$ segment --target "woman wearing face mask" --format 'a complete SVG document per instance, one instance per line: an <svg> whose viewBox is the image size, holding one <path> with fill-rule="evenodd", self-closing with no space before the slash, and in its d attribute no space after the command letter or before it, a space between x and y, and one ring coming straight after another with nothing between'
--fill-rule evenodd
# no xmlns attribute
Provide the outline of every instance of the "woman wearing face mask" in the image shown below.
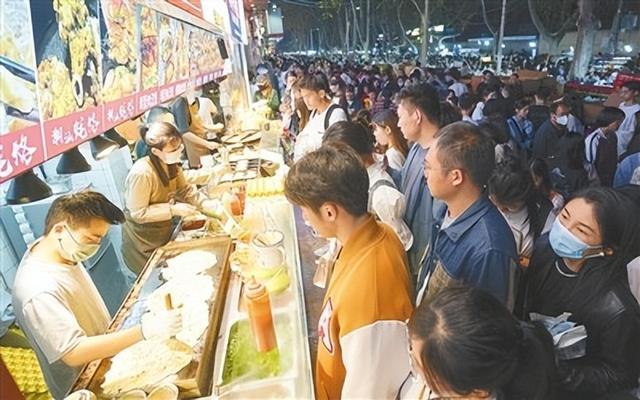
<svg viewBox="0 0 640 400"><path fill-rule="evenodd" d="M174 126L166 122L156 122L141 130L141 135L149 149L148 155L135 162L126 178L124 195L126 220L122 230L122 251L124 260L132 273L139 274L154 250L168 242L174 227L172 221L173 217L184 217L197 213L197 208L213 211L216 207L215 203L209 200L192 185L187 183L180 165L184 148L180 135Z"/></svg>
<svg viewBox="0 0 640 400"><path fill-rule="evenodd" d="M515 114L507 119L507 124L509 128L511 139L518 147L519 150L528 153L531 151L533 136L533 124L528 118L529 108L531 104L530 99L524 98L515 102L514 107Z"/></svg>
<svg viewBox="0 0 640 400"><path fill-rule="evenodd" d="M544 328L537 325L519 322L496 298L478 288L457 287L443 290L432 302L418 307L408 323L409 348L412 371L403 384L398 397L404 399L427 399L550 400L555 399L556 370L554 360L552 339Z"/></svg>
<svg viewBox="0 0 640 400"><path fill-rule="evenodd" d="M640 253L640 237L638 215L629 211L636 207L630 197L610 189L601 187L587 189L577 194L564 208L556 220L549 234L541 237L536 244L530 264L523 279L524 285L520 292L524 299L521 309L523 318L533 312L555 317L565 312L571 313L570 320L586 327L587 335L586 354L579 358L559 362L560 379L563 399L590 399L612 394L628 392L637 386L640 369L640 347L637 342L640 335L640 309L630 290L626 268L628 263Z"/></svg>
<svg viewBox="0 0 640 400"><path fill-rule="evenodd" d="M527 267L532 254L535 240L544 232L548 231L555 218L551 201L541 195L536 189L530 174L520 165L519 160L510 157L497 165L488 183L489 197L508 223L513 233L519 258L520 267Z"/></svg>

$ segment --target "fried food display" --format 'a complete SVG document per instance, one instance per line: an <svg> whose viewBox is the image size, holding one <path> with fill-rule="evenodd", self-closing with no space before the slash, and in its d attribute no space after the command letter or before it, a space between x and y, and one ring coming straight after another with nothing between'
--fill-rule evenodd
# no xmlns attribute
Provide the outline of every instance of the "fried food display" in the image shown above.
<svg viewBox="0 0 640 400"><path fill-rule="evenodd" d="M41 111L43 119L48 119L60 117L72 113L77 107L74 95L73 88L69 74L69 71L65 64L56 57L52 56L41 61L38 67L38 89L40 97Z"/></svg>

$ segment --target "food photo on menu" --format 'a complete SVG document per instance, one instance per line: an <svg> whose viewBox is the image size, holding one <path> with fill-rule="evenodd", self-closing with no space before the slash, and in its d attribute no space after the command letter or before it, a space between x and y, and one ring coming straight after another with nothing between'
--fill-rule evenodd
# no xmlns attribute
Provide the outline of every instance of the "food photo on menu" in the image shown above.
<svg viewBox="0 0 640 400"><path fill-rule="evenodd" d="M0 0L0 53L0 75L3 81L0 87L0 134L15 132L38 123L40 119L36 96L34 48L31 30L29 25L23 22L29 18L28 4L23 0Z"/></svg>
<svg viewBox="0 0 640 400"><path fill-rule="evenodd" d="M136 80L138 53L136 31L136 3L132 0L119 0L117 1L101 1L101 15L102 49L103 83L102 96L105 102L116 100L135 93L138 85Z"/></svg>
<svg viewBox="0 0 640 400"><path fill-rule="evenodd" d="M31 16L36 53L38 89L42 119L47 120L57 118L101 104L101 60L98 9L98 0L56 0L31 2Z"/></svg>

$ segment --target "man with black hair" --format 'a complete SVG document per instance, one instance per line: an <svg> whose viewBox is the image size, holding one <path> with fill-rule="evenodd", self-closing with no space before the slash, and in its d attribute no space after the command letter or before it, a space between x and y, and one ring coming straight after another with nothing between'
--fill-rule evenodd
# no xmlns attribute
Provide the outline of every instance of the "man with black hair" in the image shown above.
<svg viewBox="0 0 640 400"><path fill-rule="evenodd" d="M628 81L623 84L620 90L620 94L623 100L619 107L625 114L625 118L617 131L618 143L618 157L625 153L636 128L636 119L635 114L640 111L640 104L635 100L640 94L640 82L634 81Z"/></svg>
<svg viewBox="0 0 640 400"><path fill-rule="evenodd" d="M367 211L369 192L368 174L359 156L346 145L334 144L319 149L306 155L293 165L285 181L285 193L290 202L300 206L303 216L319 235L326 238L336 238L342 245L329 280L318 327L318 349L315 386L317 399L360 398L392 398L409 372L409 361L406 349L407 338L404 321L410 317L413 310L411 285L403 245L389 225L378 222Z"/></svg>
<svg viewBox="0 0 640 400"><path fill-rule="evenodd" d="M550 175L555 178L556 182L564 182L557 185L565 185L571 170L575 169L575 165L569 164L579 164L578 160L571 160L572 149L582 145L583 139L581 135L568 130L567 125L569 121L570 107L565 103L560 101L552 104L550 107L551 114L548 120L539 128L535 134L533 144L533 158L538 158L544 160L547 165ZM561 187L559 189L570 191L577 188Z"/></svg>
<svg viewBox="0 0 640 400"><path fill-rule="evenodd" d="M50 392L55 399L64 399L85 363L112 356L141 340L170 338L181 330L182 318L180 309L154 314L145 314L140 325L109 334L105 334L111 318L102 298L82 263L97 252L111 225L124 222L124 213L100 193L88 191L61 196L53 201L46 217L44 235L32 244L25 254L18 268L13 289L12 302L18 325L22 328L35 352Z"/></svg>
<svg viewBox="0 0 640 400"><path fill-rule="evenodd" d="M483 193L495 166L493 141L470 123L456 122L441 129L435 143L427 154L424 167L424 173L432 195L445 204L434 212L436 218L427 256L422 264L418 277L416 305L431 301L443 288L461 284L480 288L490 293L511 309L514 304L517 257L514 239L510 229L504 218Z"/></svg>
<svg viewBox="0 0 640 400"><path fill-rule="evenodd" d="M398 117L398 125L406 139L414 144L409 151L404 165L401 171L389 170L400 191L405 194L406 204L406 209L404 218L414 237L414 242L408 253L409 264L414 281L414 283L431 234L433 199L424 179L423 174L424 158L433 141L440 124L441 116L441 107L437 93L433 87L427 84L420 84L404 88L399 94Z"/></svg>

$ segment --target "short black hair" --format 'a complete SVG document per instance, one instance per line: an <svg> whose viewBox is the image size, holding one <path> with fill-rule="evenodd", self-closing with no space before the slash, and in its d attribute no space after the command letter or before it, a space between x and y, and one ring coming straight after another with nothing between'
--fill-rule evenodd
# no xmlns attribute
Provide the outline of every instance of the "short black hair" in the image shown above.
<svg viewBox="0 0 640 400"><path fill-rule="evenodd" d="M617 121L621 121L625 119L625 113L617 107L604 107L600 112L597 117L595 123L598 128L606 127L613 123Z"/></svg>
<svg viewBox="0 0 640 400"><path fill-rule="evenodd" d="M288 200L297 205L308 207L316 212L324 203L331 202L336 203L352 215L358 217L367 213L369 192L369 180L367 171L358 154L346 145L335 144L330 146L322 146L317 150L307 154L295 163L289 172L285 181L285 194Z"/></svg>
<svg viewBox="0 0 640 400"><path fill-rule="evenodd" d="M470 177L473 183L480 188L484 188L495 167L495 146L491 138L481 133L479 129L473 124L466 122L455 122L440 129L437 136L437 145L439 160L444 170L449 171L456 169L464 170Z"/></svg>
<svg viewBox="0 0 640 400"><path fill-rule="evenodd" d="M520 110L531 105L532 103L531 99L527 97L525 97L518 100L514 103L514 110Z"/></svg>
<svg viewBox="0 0 640 400"><path fill-rule="evenodd" d="M460 97L459 102L459 106L461 110L469 110L473 108L476 102L474 98L471 94L467 93L465 93Z"/></svg>
<svg viewBox="0 0 640 400"><path fill-rule="evenodd" d="M418 108L433 124L440 126L441 118L441 109L439 97L437 91L431 85L424 83L413 85L404 88L399 92L398 99L399 102L406 101Z"/></svg>
<svg viewBox="0 0 640 400"><path fill-rule="evenodd" d="M62 221L66 221L71 228L88 225L92 219L100 219L112 225L124 222L125 217L122 211L102 194L98 192L87 190L77 192L60 196L52 202L45 219L45 227L44 234L47 235L52 230L54 225Z"/></svg>
<svg viewBox="0 0 640 400"><path fill-rule="evenodd" d="M556 114L558 109L561 107L568 108L566 109L571 110L571 106L563 101L558 101L552 103L549 108L551 113Z"/></svg>
<svg viewBox="0 0 640 400"><path fill-rule="evenodd" d="M636 81L628 81L624 83L623 82L622 86L632 91L640 92L640 82Z"/></svg>
<svg viewBox="0 0 640 400"><path fill-rule="evenodd" d="M301 89L309 90L317 92L322 91L329 92L329 84L326 75L320 72L318 72L311 74L307 74L301 78L298 86Z"/></svg>
<svg viewBox="0 0 640 400"><path fill-rule="evenodd" d="M533 179L528 171L522 167L518 160L507 158L506 161L498 164L489 180L488 186L489 194L493 196L496 202L502 205L510 206L520 202L526 203L535 191Z"/></svg>
<svg viewBox="0 0 640 400"><path fill-rule="evenodd" d="M346 145L350 147L360 155L372 154L374 149L372 138L370 134L361 123L350 121L342 121L335 123L328 128L323 137L323 144L328 144L338 142Z"/></svg>

